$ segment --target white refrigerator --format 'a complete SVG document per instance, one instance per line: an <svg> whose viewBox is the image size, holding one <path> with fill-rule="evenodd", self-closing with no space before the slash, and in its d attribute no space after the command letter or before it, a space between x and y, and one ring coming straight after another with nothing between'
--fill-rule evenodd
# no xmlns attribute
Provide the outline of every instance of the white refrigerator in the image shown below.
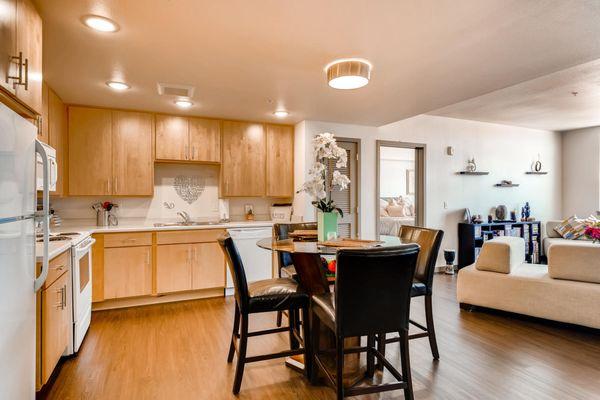
<svg viewBox="0 0 600 400"><path fill-rule="evenodd" d="M37 127L0 103L0 399L35 399L36 355L36 293L45 281L48 269L48 205L48 158L43 148L36 139ZM37 211L36 179L36 153L40 154L43 164L42 173L44 177L43 206L42 211ZM35 225L37 221L42 226L44 255L41 273L36 277L36 246Z"/></svg>

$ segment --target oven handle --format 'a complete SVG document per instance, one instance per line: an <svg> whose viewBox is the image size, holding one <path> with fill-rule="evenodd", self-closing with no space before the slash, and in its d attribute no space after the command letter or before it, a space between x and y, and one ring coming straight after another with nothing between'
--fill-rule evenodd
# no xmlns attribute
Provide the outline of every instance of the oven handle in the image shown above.
<svg viewBox="0 0 600 400"><path fill-rule="evenodd" d="M86 246L81 248L76 248L75 250L76 254L76 258L80 258L80 255L82 255L88 252L91 247L96 243L96 240L93 238L91 238Z"/></svg>

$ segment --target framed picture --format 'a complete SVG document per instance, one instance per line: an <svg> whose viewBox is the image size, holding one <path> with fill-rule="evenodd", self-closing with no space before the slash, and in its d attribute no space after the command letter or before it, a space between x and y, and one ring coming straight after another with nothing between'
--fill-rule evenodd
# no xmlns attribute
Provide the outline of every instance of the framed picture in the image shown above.
<svg viewBox="0 0 600 400"><path fill-rule="evenodd" d="M406 170L406 194L409 195L414 195L415 193L415 170L413 169L410 169Z"/></svg>

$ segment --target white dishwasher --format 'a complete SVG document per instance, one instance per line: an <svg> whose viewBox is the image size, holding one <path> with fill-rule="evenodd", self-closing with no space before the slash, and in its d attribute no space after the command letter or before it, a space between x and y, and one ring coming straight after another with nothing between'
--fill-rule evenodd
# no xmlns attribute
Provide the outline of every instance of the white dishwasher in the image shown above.
<svg viewBox="0 0 600 400"><path fill-rule="evenodd" d="M251 282L259 280L272 278L272 256L271 252L260 248L256 245L258 240L272 237L272 227L249 227L247 228L231 228L227 230L233 241L239 253L243 263L247 281ZM232 295L234 291L234 284L228 267L227 272L227 285L225 295Z"/></svg>

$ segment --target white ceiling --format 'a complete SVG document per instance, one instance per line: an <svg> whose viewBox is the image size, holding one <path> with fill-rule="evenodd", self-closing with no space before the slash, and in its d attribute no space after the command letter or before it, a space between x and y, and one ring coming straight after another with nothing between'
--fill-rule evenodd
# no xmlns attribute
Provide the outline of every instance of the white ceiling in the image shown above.
<svg viewBox="0 0 600 400"><path fill-rule="evenodd" d="M600 125L600 59L564 70L471 99L432 112L428 114L457 118L512 125L546 130L561 131Z"/></svg>
<svg viewBox="0 0 600 400"><path fill-rule="evenodd" d="M352 123L378 126L439 108L586 62L600 58L600 0L381 0L377 1L349 0L36 0L44 21L44 72L46 80L66 102L151 111L178 112L172 101L156 94L156 82L191 84L197 88L190 114L239 119L273 120L272 112L281 106L292 112L284 121L292 123L305 119ZM339 91L327 87L323 66L339 57L361 57L369 59L374 65L371 82L367 87L353 91ZM97 33L81 25L80 16L91 13L110 17L120 24L121 30L114 34ZM133 86L126 93L114 93L103 84L110 79L122 79Z"/></svg>

